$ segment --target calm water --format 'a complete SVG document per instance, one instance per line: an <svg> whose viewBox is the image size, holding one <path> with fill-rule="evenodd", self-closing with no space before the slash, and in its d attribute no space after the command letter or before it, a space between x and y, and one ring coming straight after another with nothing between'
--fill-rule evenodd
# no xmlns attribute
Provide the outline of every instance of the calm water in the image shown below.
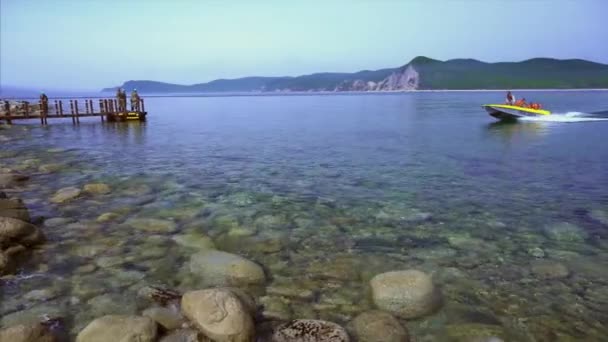
<svg viewBox="0 0 608 342"><path fill-rule="evenodd" d="M608 110L608 92L528 92L520 94L561 115L551 120L499 124L481 109L480 104L502 102L502 92L379 95L150 98L145 101L150 116L147 123L102 124L96 120L85 120L78 126L54 120L48 127L21 124L0 132L8 141L2 142L1 167L20 169L33 177L19 192L35 216L70 218L74 222L44 229L49 241L24 268L20 277L6 280L3 289L3 325L49 310L68 317L71 330L76 331L93 318L106 313L134 312L143 308L134 298L142 285L161 283L181 290L202 287L205 280L193 279L185 266L192 251L172 241L172 234L195 232L211 237L218 249L240 254L263 265L269 279L265 285L251 291L263 296L266 286L290 286L314 290L314 298L283 298L285 317L317 317L345 324L360 312L370 309L368 281L375 274L389 270L415 268L432 273L444 296L444 305L437 314L405 323L419 341L445 340L457 329L495 329L512 341L600 341L608 332L608 122L591 113ZM59 188L105 182L113 191L100 197L84 196L64 205L49 204L49 199ZM149 236L127 226L133 218L158 218L177 223L177 232ZM61 170L51 174L38 172L39 165L59 163ZM25 299L35 289L49 289L48 298ZM116 214L109 222L97 222L98 215L110 212ZM240 229L248 234L231 234Z"/></svg>

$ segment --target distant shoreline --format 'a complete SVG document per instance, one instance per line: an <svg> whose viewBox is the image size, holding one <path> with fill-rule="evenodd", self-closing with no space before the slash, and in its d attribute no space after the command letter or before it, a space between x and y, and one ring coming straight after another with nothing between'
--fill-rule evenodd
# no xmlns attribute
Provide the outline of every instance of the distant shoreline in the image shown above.
<svg viewBox="0 0 608 342"><path fill-rule="evenodd" d="M228 97L251 96L295 96L318 95L364 95L368 94L373 95L389 95L419 93L438 93L461 92L505 92L507 91L520 92L601 92L608 91L608 88L541 89L518 89L512 88L510 89L432 89L410 90L361 91L287 91L257 92L252 91L248 92L217 92L195 93L139 93L143 97ZM51 91L49 99L78 98L85 98L92 99L114 97L114 93L93 93L89 96L80 94L78 95L62 95L54 96ZM4 97L0 96L0 100L37 100L39 97Z"/></svg>

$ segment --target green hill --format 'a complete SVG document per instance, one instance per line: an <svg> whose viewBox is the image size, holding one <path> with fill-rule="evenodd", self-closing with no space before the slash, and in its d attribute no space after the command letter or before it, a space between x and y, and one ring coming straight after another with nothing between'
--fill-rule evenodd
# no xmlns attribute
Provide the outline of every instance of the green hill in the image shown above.
<svg viewBox="0 0 608 342"><path fill-rule="evenodd" d="M144 93L180 93L302 91L386 91L428 89L533 89L550 88L554 89L575 88L608 88L608 65L579 59L571 59L563 60L547 58L536 58L518 62L487 63L473 59L456 59L441 61L422 56L418 56L402 67L376 70L365 70L353 73L318 73L294 77L248 77L236 79L221 79L193 85L182 85L151 81L129 81L120 86L128 90L135 88ZM102 89L103 92L115 91L116 87Z"/></svg>

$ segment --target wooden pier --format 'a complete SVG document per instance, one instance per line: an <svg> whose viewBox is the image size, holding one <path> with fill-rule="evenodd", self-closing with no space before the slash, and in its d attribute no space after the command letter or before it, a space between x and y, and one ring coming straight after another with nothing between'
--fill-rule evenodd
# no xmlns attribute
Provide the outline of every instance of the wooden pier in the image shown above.
<svg viewBox="0 0 608 342"><path fill-rule="evenodd" d="M4 121L8 124L12 124L12 121L23 120L40 120L40 123L44 125L48 124L48 119L71 118L74 125L80 123L80 118L87 117L100 117L102 121L123 121L132 120L145 121L147 113L144 106L144 101L141 97L138 104L130 108L121 108L117 99L107 98L105 99L71 99L49 100L46 106L43 106L42 102L33 103L26 101L14 101L0 100L0 122Z"/></svg>

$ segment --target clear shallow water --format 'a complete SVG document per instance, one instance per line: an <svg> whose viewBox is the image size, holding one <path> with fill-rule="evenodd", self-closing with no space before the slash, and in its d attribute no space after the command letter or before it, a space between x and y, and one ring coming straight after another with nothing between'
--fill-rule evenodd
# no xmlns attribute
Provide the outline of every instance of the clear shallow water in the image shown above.
<svg viewBox="0 0 608 342"><path fill-rule="evenodd" d="M515 341L599 340L608 333L608 221L608 123L592 113L608 109L608 92L527 92L523 96L561 114L554 120L498 124L480 108L481 104L502 101L502 92L381 95L169 98L147 98L148 123L104 124L92 119L73 127L70 121L52 123L47 127L20 125L0 131L9 141L2 142L2 167L22 169L34 176L18 194L25 199L34 215L72 218L77 223L44 229L49 241L24 268L21 278L12 279L3 286L3 323L51 306L68 314L74 332L102 313L139 310L142 306L132 299L144 284L161 283L180 289L201 288L205 280L193 279L184 268L192 251L172 241L172 234L195 231L210 236L219 249L240 254L263 265L269 281L252 292L263 294L266 286L292 286L314 290L314 298L289 298L282 309L291 317L319 317L345 324L358 313L370 309L368 281L376 273L397 269L417 268L433 274L444 295L444 306L437 314L407 323L409 329L420 341L442 339L455 329L473 323L490 325ZM49 198L61 187L82 185L102 181L113 189L109 195L83 197L64 205L49 204ZM173 221L178 227L175 233L149 235L126 226L128 219L153 217ZM47 288L55 294L47 301L24 299L31 290ZM38 166L49 163L63 164L61 172L51 174L38 173ZM111 211L118 216L108 222L96 222L98 216ZM568 222L568 239L556 233ZM562 266L568 270L568 276L554 270ZM231 234L239 229L250 231L245 235Z"/></svg>

